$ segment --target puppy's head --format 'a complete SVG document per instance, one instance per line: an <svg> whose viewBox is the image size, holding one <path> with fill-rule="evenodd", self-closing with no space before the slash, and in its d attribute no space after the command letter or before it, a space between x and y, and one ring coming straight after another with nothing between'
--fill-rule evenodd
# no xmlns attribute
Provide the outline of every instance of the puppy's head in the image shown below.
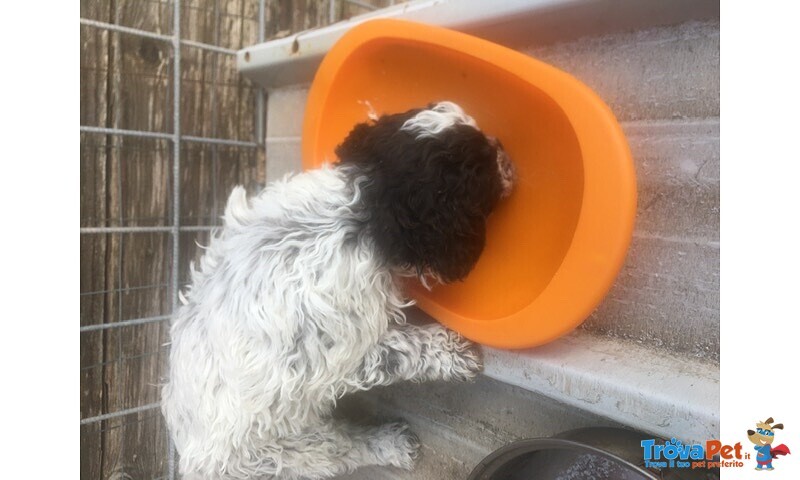
<svg viewBox="0 0 800 480"><path fill-rule="evenodd" d="M341 164L354 166L354 180L360 179L362 199L369 214L367 226L379 252L391 266L423 278L429 275L445 283L463 279L474 266L485 245L485 221L499 200L509 195L514 183L514 168L499 141L483 134L472 119L456 103L442 102L423 109L416 109L398 114L382 116L373 123L358 124L336 150Z"/></svg>

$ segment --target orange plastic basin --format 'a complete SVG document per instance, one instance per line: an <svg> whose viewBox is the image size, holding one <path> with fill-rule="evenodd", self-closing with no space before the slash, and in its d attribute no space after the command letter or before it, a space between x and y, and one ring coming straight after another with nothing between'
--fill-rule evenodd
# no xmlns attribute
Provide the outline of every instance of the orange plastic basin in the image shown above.
<svg viewBox="0 0 800 480"><path fill-rule="evenodd" d="M626 140L610 109L585 85L558 69L504 47L457 32L421 24L395 20L373 20L354 27L330 50L319 68L309 94L303 129L303 167L309 169L337 160L333 152L356 123L367 121L371 107L377 114L396 113L446 99L460 104L485 133L498 137L518 168L519 180L513 195L502 203L489 218L486 247L474 270L464 281L427 291L416 283L409 287L420 308L442 323L474 341L499 348L524 348L546 343L574 329L595 309L611 286L622 264L632 234L636 201L635 173Z"/></svg>

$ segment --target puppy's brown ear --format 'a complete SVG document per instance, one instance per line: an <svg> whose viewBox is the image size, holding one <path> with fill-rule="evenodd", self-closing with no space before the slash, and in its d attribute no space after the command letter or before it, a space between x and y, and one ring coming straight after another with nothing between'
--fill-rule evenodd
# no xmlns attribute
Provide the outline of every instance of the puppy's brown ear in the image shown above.
<svg viewBox="0 0 800 480"><path fill-rule="evenodd" d="M369 165L380 161L388 154L387 150L397 143L396 136L405 122L421 111L420 109L413 109L402 113L387 115L383 115L376 120L357 124L352 129L342 143L336 147L335 152L342 164Z"/></svg>
<svg viewBox="0 0 800 480"><path fill-rule="evenodd" d="M364 123L360 123L353 128L343 142L335 148L335 153L341 161L357 163L362 160L361 156L369 156L370 153L367 145L368 139L371 129L371 125Z"/></svg>
<svg viewBox="0 0 800 480"><path fill-rule="evenodd" d="M775 429L784 429L784 427L782 423L779 423L772 426L773 431Z"/></svg>
<svg viewBox="0 0 800 480"><path fill-rule="evenodd" d="M774 421L773 418L774 417L770 417L763 423L770 424Z"/></svg>

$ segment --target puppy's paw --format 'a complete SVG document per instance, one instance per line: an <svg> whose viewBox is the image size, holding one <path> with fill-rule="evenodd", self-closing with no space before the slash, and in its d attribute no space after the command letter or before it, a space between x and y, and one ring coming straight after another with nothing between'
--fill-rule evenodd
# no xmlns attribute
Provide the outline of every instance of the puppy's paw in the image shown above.
<svg viewBox="0 0 800 480"><path fill-rule="evenodd" d="M457 333L452 331L448 331L448 349L451 353L452 357L452 363L448 372L453 380L462 380L462 381L474 379L483 369L483 362L481 352L478 345L462 337Z"/></svg>
<svg viewBox="0 0 800 480"><path fill-rule="evenodd" d="M385 465L390 465L409 470L411 470L419 456L420 448L420 443L418 437L412 432L407 424L402 422L381 425L378 430L375 441L371 444L376 451L377 456L383 460Z"/></svg>

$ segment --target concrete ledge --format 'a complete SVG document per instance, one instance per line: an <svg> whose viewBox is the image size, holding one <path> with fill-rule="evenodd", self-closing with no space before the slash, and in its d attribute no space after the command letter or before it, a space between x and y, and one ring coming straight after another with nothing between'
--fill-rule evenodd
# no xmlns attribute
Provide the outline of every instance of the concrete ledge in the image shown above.
<svg viewBox="0 0 800 480"><path fill-rule="evenodd" d="M719 437L719 368L713 364L698 362L696 358L679 358L631 343L578 333L547 345L526 351L504 351L485 348L485 375L503 382L533 391L588 412L594 413L639 430L668 438L676 437L686 442L697 442Z"/></svg>
<svg viewBox="0 0 800 480"><path fill-rule="evenodd" d="M719 2L710 0L509 0L488 4L483 0L419 0L380 10L321 28L302 32L292 36L245 48L237 52L237 66L242 74L259 84L270 89L288 85L310 82L325 54L340 37L355 25L374 18L397 18L442 26L472 34L491 41L513 47L569 40L579 37L660 25L670 25L692 20L719 18Z"/></svg>
<svg viewBox="0 0 800 480"><path fill-rule="evenodd" d="M337 408L336 416L361 423L376 424L401 419L408 422L421 441L422 455L413 472L387 468L363 468L347 479L402 479L406 480L465 479L473 468L491 452L516 440L527 438L544 438L576 428L620 425L615 422L570 407L546 397L481 375L471 382L428 382L422 383L404 382L388 387L380 387L343 398Z"/></svg>

